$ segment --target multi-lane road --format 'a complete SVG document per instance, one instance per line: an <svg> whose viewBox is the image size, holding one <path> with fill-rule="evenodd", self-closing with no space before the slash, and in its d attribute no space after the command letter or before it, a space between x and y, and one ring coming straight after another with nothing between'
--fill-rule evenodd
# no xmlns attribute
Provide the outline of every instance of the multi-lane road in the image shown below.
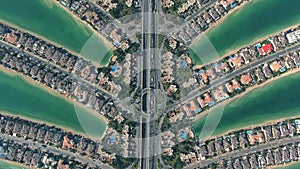
<svg viewBox="0 0 300 169"><path fill-rule="evenodd" d="M157 8L158 0L142 0L142 46L141 55L139 63L140 74L139 75L139 80L141 92L141 114L140 119L139 138L140 136L138 148L140 159L140 168L145 169L153 169L157 168L157 152L159 145L155 145L161 143L156 139L157 129L158 124L155 119L157 112L157 98L155 90L157 89L158 85L157 86L160 75L158 70L157 72L157 66L159 63L159 59L157 47L158 43L157 12L156 13Z"/></svg>

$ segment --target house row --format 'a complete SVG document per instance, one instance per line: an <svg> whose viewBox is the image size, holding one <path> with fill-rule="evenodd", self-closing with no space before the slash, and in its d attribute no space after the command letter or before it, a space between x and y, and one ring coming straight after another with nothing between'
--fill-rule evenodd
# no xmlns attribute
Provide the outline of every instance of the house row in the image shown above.
<svg viewBox="0 0 300 169"><path fill-rule="evenodd" d="M250 154L244 155L243 156L227 160L223 160L209 165L204 167L197 167L199 168L220 169L241 169L262 168L267 168L269 167L280 166L284 164L288 164L292 162L298 162L298 161L300 157L300 147L299 143L294 143L292 144L286 145L282 145L282 146L269 149L267 149Z"/></svg>
<svg viewBox="0 0 300 169"><path fill-rule="evenodd" d="M166 156L172 156L173 154L173 150L172 148L176 145L185 141L190 138L190 139L194 139L195 136L194 135L193 131L187 127L184 127L184 128L176 130L176 129L169 130L161 133L161 146L162 154Z"/></svg>
<svg viewBox="0 0 300 169"><path fill-rule="evenodd" d="M105 25L109 21L109 17L103 12L94 6L91 2L84 0L57 0L63 7L67 8L75 14L84 21L88 22L90 24L95 28L98 30L100 30L104 24Z"/></svg>
<svg viewBox="0 0 300 169"><path fill-rule="evenodd" d="M110 164L115 157L115 154L108 154L102 150L100 144L95 142L88 138L75 134L65 131L57 127L51 126L45 124L41 124L26 120L15 117L8 116L4 115L0 115L0 131L4 134L29 140L38 142L50 146L55 146L60 148L66 150L74 151L84 156L87 156L99 159L103 159L103 157L111 159L108 161L104 160L104 162L109 162Z"/></svg>
<svg viewBox="0 0 300 169"><path fill-rule="evenodd" d="M216 2L202 12L192 20L189 22L187 24L182 30L177 33L176 37L186 43L192 42L192 41L199 33L203 32L207 29L214 23L218 21L219 19L223 17L231 10L236 6L242 4L242 3L247 0L230 0L232 1L225 0L221 0ZM202 5L209 2L209 1L202 3L198 1L188 1L187 3L183 5L183 7L179 9L178 13L183 13L193 5L201 7L201 5ZM194 5L197 4L199 5Z"/></svg>
<svg viewBox="0 0 300 169"><path fill-rule="evenodd" d="M15 46L20 49L28 52L40 57L40 58L45 59L54 64L58 66L68 72L74 74L83 79L96 85L114 94L119 93L119 86L115 84L106 77L100 75L99 67L95 66L92 62L88 61L83 58L74 55L63 49L53 45L52 44L34 36L29 34L18 31L10 27L0 24L0 26L4 30L0 36L2 35L4 41L9 43Z"/></svg>
<svg viewBox="0 0 300 169"><path fill-rule="evenodd" d="M74 158L67 155L62 155L57 152L49 152L45 150L41 147L37 148L29 144L23 143L23 144L16 142L13 140L5 139L1 139L0 142L1 156L0 158L11 161L16 162L20 164L34 168L60 169L69 169L73 168L80 169L100 169L100 166L88 163L79 159Z"/></svg>
<svg viewBox="0 0 300 169"><path fill-rule="evenodd" d="M291 30L286 32L282 32L275 35L259 43L253 44L243 48L237 51L236 53L226 57L220 61L206 65L204 67L195 70L195 75L200 85L206 85L213 81L242 67L252 62L258 61L262 57L266 57L266 56L276 52L276 51L285 49L286 47L290 46L288 42L287 35L291 34ZM293 31L297 31L298 28L294 28ZM288 62L292 61L290 58ZM293 43L294 45L297 41ZM298 62L297 60L294 62Z"/></svg>
<svg viewBox="0 0 300 169"><path fill-rule="evenodd" d="M102 9L106 7L107 4L111 5L111 9L118 6L118 4L116 3L111 3L111 0L108 0L92 2L87 0L56 0L59 1L61 5L65 7L76 15L84 21L91 25L95 30L100 32L107 40L111 42L111 44L124 50L128 48L130 44L129 43L128 38L126 38L125 32L121 31L123 30L121 29L116 28L108 32L104 30L111 26L112 21L109 15ZM106 5L101 5L101 1L102 2Z"/></svg>
<svg viewBox="0 0 300 169"><path fill-rule="evenodd" d="M140 2L142 1L138 0L119 0L118 2L111 0L97 0L96 2L101 8L107 12L109 12L113 9L115 9L119 7L121 2L125 4L127 8L138 8L136 7L140 6ZM132 14L133 13L129 13L128 15Z"/></svg>
<svg viewBox="0 0 300 169"><path fill-rule="evenodd" d="M95 87L92 86L77 79L74 79L69 73L63 72L52 66L42 61L28 55L23 54L8 48L1 46L6 52L0 57L1 61L0 63L5 67L12 69L29 77L34 80L39 82L47 87L52 89L66 97L76 99L78 103L82 104L104 115L108 115L117 113L117 109L111 107L114 107L114 104L106 101L110 98L104 94Z"/></svg>
<svg viewBox="0 0 300 169"><path fill-rule="evenodd" d="M124 125L124 126L121 131L122 132L119 132L111 128L108 128L104 136L101 140L101 144L104 150L108 152L117 154L122 156L123 157L133 157L137 155L136 148L136 142L133 137L130 133L130 131L133 129L129 126L127 125Z"/></svg>
<svg viewBox="0 0 300 169"><path fill-rule="evenodd" d="M275 140L279 140L285 138L298 137L300 133L300 123L299 119L289 119L287 120L267 125L236 131L227 134L213 139L207 140L201 140L198 145L194 149L194 153L196 153L196 161L204 161L213 157L230 152L238 151L242 149L250 149L260 144L269 143ZM249 167L242 166L245 168L260 168L272 165L276 165L284 163L284 161L289 162L290 157L295 160L299 159L297 155L286 155L282 157L278 157L277 160L273 159L269 159L264 162L260 160L266 157L262 157L258 158L258 153L252 157L252 160L247 159L250 165ZM231 160L230 165L234 165L234 161ZM278 150L273 153L278 154ZM185 165L191 164L191 161ZM257 167L253 167L254 164ZM235 168L234 166L229 168ZM269 161L273 161L272 163ZM266 155L266 153L263 154Z"/></svg>
<svg viewBox="0 0 300 169"><path fill-rule="evenodd" d="M217 86L209 87L207 91L191 100L186 101L173 110L169 112L169 119L171 123L177 122L181 121L185 119L189 119L193 118L198 114L215 105L226 100L226 99L231 98L247 89L248 87L265 82L267 80L274 77L286 72L289 70L299 68L300 64L300 51L295 51L284 56L277 58L253 68L247 72L243 72L239 75L222 83Z"/></svg>
<svg viewBox="0 0 300 169"><path fill-rule="evenodd" d="M178 86L176 85L175 78L176 60L171 52L167 52L163 54L161 58L161 64L162 62L161 70L162 84L163 82L164 86L167 86L166 90L170 97L178 91Z"/></svg>

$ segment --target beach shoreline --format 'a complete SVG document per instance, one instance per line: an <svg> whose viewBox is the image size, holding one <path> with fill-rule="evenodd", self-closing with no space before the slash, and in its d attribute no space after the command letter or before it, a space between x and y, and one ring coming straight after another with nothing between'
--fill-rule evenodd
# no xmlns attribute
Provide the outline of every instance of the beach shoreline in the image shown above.
<svg viewBox="0 0 300 169"><path fill-rule="evenodd" d="M285 73L280 75L281 76L274 77L261 84L256 85L248 88L243 93L236 95L236 97L231 98L217 104L225 104L225 106L230 103L242 97L243 97L254 90L258 88L264 87L265 86L276 80L281 79L279 78L285 77L290 75L295 74L300 72L300 68L297 69L291 70ZM253 124L255 125L250 125L239 128L231 129L222 133L223 134L218 134L214 135L214 134L211 136L216 137L222 135L223 135L226 133L228 133L245 128L248 128L252 126L258 125L260 124ZM212 108L209 109L204 111L199 114L195 117L195 121L198 121L205 117L209 113ZM214 106L217 107L218 105ZM288 117L291 118L293 117ZM296 117L298 117L297 115Z"/></svg>
<svg viewBox="0 0 300 169"><path fill-rule="evenodd" d="M39 88L56 97L62 98L63 99L69 103L71 104L76 104L76 105L90 113L92 115L99 119L104 121L106 125L106 128L103 135L105 135L106 129L107 131L109 121L107 118L100 114L95 110L90 109L85 106L74 101L71 98L62 96L59 92L46 86L45 85L30 78L26 76L8 68L3 67L3 65L0 66L0 71L1 71L9 75L10 76L20 76L27 82L31 85L32 85ZM42 121L40 121L33 119L29 118L25 116L23 117L26 119L27 119L43 123L44 123L51 125L55 125L53 124ZM64 128L69 131L73 131L73 130L64 126L60 127L63 128ZM10 114L10 115L14 116L11 114ZM75 109L75 105L74 106ZM83 132L82 134L84 134Z"/></svg>

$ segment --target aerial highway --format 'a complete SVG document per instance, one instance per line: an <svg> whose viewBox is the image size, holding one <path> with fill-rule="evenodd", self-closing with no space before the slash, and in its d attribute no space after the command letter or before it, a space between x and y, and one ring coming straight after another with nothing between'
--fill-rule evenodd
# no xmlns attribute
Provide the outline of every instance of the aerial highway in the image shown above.
<svg viewBox="0 0 300 169"><path fill-rule="evenodd" d="M139 138L139 144L138 148L140 159L140 168L145 169L153 169L157 168L157 159L158 152L159 142L156 136L158 134L157 123L155 119L157 112L157 100L156 96L155 91L159 86L158 84L160 73L158 70L159 61L158 50L158 40L157 15L156 13L158 1L156 0L146 0L142 2L142 43L141 56L139 62L140 73L139 76L139 86L141 90L141 114L140 119Z"/></svg>

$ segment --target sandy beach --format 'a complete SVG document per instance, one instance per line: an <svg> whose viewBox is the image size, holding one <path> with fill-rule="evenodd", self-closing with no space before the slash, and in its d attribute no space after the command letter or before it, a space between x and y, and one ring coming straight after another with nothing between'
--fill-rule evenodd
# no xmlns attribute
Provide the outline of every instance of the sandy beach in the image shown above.
<svg viewBox="0 0 300 169"><path fill-rule="evenodd" d="M92 114L96 117L102 119L107 125L109 122L109 120L95 110L90 109L88 108L84 105L74 101L72 98L68 97L63 97L58 91L54 90L43 84L32 79L13 70L6 68L1 65L0 68L3 72L11 76L15 76L18 75L20 76L29 83L34 86L36 86L49 93L56 97L58 97L62 98L71 104L75 104L81 108ZM47 123L43 121L42 122L31 119L29 119L40 123ZM68 128L64 127L65 130L70 131L72 131ZM23 117L26 119L28 119L28 117ZM54 124L50 124L48 125L52 125Z"/></svg>
<svg viewBox="0 0 300 169"><path fill-rule="evenodd" d="M258 88L262 87L269 84L274 81L286 76L288 76L294 74L298 72L300 72L300 68L297 69L291 70L290 70L285 73L280 75L281 76L273 77L273 78L268 80L261 84L252 86L246 89L247 90L240 94L239 94L232 98L226 99L228 100L221 102L224 103L226 105L244 96L249 92L250 92L255 89ZM207 115L211 109L209 109L202 112L196 116L196 121L199 120ZM230 132L246 128L251 128L258 125L249 125L251 126L246 126L241 128L237 128L230 130L227 132L225 133L230 133ZM280 119L275 121L267 122L264 124L273 123L277 121L281 121L285 119L290 119L291 117L287 118ZM223 134L213 135L215 137L222 135L224 135L224 132ZM261 125L260 123L259 125Z"/></svg>

